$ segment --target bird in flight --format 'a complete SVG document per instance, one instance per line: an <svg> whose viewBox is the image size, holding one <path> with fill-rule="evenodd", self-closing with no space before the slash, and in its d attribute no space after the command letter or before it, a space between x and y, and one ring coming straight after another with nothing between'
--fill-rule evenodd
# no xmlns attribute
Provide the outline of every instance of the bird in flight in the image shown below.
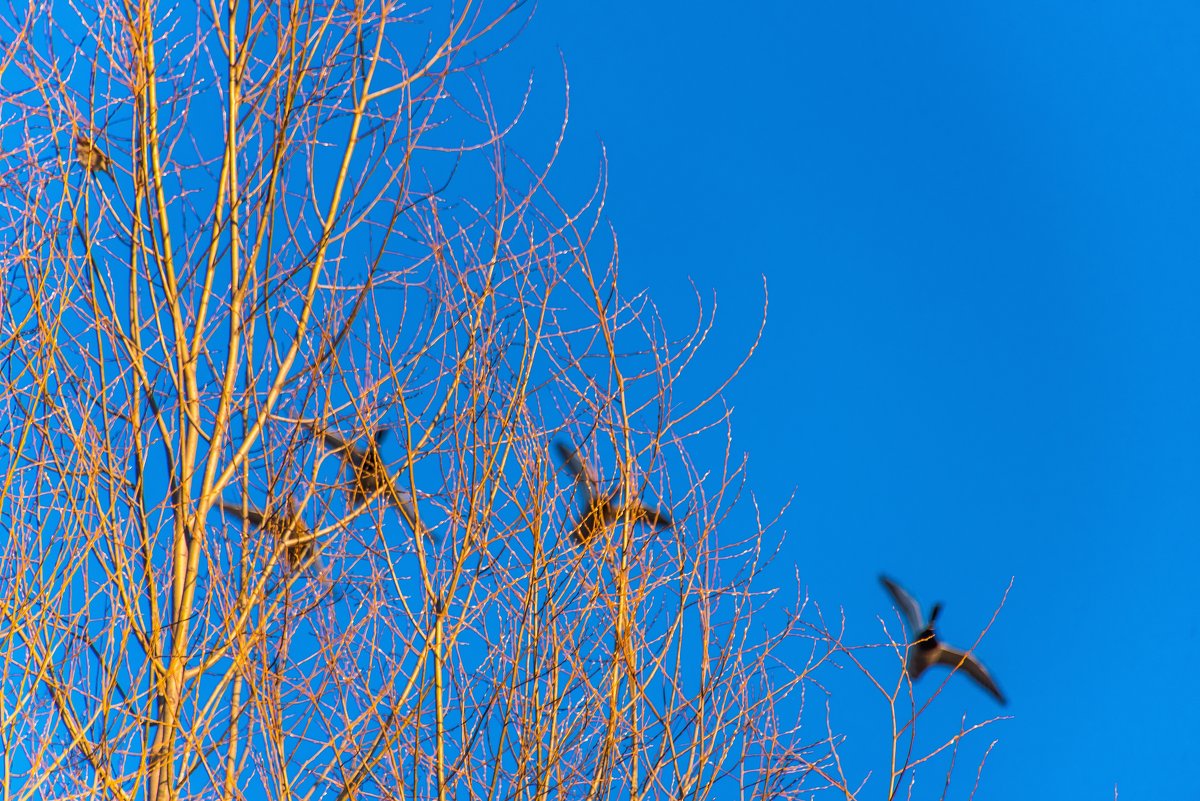
<svg viewBox="0 0 1200 801"><path fill-rule="evenodd" d="M897 583L885 575L881 575L879 580L892 597L896 606L902 613L914 638L910 640L905 670L909 678L914 681L932 665L939 664L962 670L1003 705L1007 701L991 675L973 655L947 645L935 635L934 625L942 607L940 603L933 605L928 622L923 619L919 605L915 599Z"/></svg>
<svg viewBox="0 0 1200 801"><path fill-rule="evenodd" d="M105 172L113 179L111 168L112 160L108 155L86 135L78 133L75 140L77 158L88 172Z"/></svg>
<svg viewBox="0 0 1200 801"><path fill-rule="evenodd" d="M607 495L602 494L598 479L593 471L580 458L577 450L573 450L561 442L556 442L555 447L565 467L575 480L581 503L580 520L572 531L572 537L577 544L584 545L627 515L633 523L644 522L655 528L671 528L674 522L666 512L648 506L636 499L622 507L617 505L617 489Z"/></svg>
<svg viewBox="0 0 1200 801"><path fill-rule="evenodd" d="M240 504L231 504L219 499L216 504L223 512L239 520L244 520L268 533L285 548L284 554L289 567L294 570L304 569L315 557L315 536L300 516L293 501L289 500L287 513L283 515L262 512L251 507L244 510Z"/></svg>
<svg viewBox="0 0 1200 801"><path fill-rule="evenodd" d="M322 429L311 421L300 421L301 425L322 439L327 448L337 454L352 473L352 480L346 491L352 505L356 507L366 503L380 490L397 509L417 535L421 536L424 530L419 521L415 504L411 498L397 489L382 458L379 447L391 430L382 427L376 430L365 447L355 445L338 435Z"/></svg>

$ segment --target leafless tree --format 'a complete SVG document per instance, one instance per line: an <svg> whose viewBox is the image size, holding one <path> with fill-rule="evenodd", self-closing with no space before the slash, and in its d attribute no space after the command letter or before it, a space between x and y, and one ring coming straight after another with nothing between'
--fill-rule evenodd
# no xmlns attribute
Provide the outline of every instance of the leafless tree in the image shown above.
<svg viewBox="0 0 1200 801"><path fill-rule="evenodd" d="M526 161L510 144L525 98L488 87L487 66L529 20L521 4L218 3L194 6L103 1L8 7L3 16L2 252L0 518L6 535L0 571L3 790L18 797L205 798L693 798L839 796L897 794L914 765L955 747L964 728L927 757L901 751L921 709L894 718L891 783L846 774L821 669L860 665L868 689L873 669L806 603L773 629L763 616L783 601L760 577L781 539L743 498L744 462L734 452L720 392L741 368L713 377L698 361L713 321L698 297L694 330L667 332L650 297L623 292L614 238L603 222L604 174L577 208L559 200L551 179L562 131L546 164ZM551 455L563 442L606 505L582 527L574 476ZM710 392L686 398L676 389L687 370L707 378ZM875 682L888 709L904 712L903 683ZM698 447L724 460L693 461Z"/></svg>

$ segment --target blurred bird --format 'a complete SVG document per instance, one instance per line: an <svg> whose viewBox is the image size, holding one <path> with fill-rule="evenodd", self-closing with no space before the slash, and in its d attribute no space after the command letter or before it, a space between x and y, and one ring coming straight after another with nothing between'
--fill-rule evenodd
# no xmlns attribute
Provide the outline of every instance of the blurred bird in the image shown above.
<svg viewBox="0 0 1200 801"><path fill-rule="evenodd" d="M381 491L397 509L418 536L424 535L424 530L418 519L415 504L411 498L397 489L387 469L379 449L380 445L390 432L387 428L380 428L376 430L365 448L354 445L340 436L321 429L315 423L301 420L301 425L322 439L327 447L338 455L352 472L352 481L346 492L352 505L356 507L367 503L376 492Z"/></svg>
<svg viewBox="0 0 1200 801"><path fill-rule="evenodd" d="M671 528L674 522L666 512L648 506L637 499L620 508L616 502L619 489L603 496L596 475L580 458L577 450L572 450L561 442L556 442L555 446L564 466L574 478L581 503L580 518L571 535L577 544L583 545L627 515L633 523L645 522L654 528Z"/></svg>
<svg viewBox="0 0 1200 801"><path fill-rule="evenodd" d="M87 136L81 133L76 135L76 154L79 161L88 172L105 172L113 179L113 174L111 170L112 160L106 153Z"/></svg>
<svg viewBox="0 0 1200 801"><path fill-rule="evenodd" d="M934 631L934 624L941 610L941 603L933 605L928 622L924 621L917 601L897 583L886 576L881 574L880 581L892 597L915 636L910 642L905 670L910 680L915 680L932 665L939 664L963 670L1002 705L1007 702L992 677L978 660L969 653L950 647L939 640Z"/></svg>
<svg viewBox="0 0 1200 801"><path fill-rule="evenodd" d="M240 504L231 504L219 499L216 505L225 513L240 520L244 520L268 533L279 543L284 546L287 563L292 570L304 569L315 556L315 536L300 516L293 501L289 499L287 515L279 515L261 512L249 506L244 511Z"/></svg>

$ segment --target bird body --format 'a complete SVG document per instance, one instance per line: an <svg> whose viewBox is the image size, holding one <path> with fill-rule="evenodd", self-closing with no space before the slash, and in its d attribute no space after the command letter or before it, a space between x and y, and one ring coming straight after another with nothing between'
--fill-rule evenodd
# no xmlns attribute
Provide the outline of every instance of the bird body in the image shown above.
<svg viewBox="0 0 1200 801"><path fill-rule="evenodd" d="M288 500L288 513L281 515L262 512L252 507L243 508L240 504L231 504L219 499L216 504L223 512L238 519L242 519L270 534L285 549L284 554L288 564L294 570L303 569L315 556L315 536L302 519L295 507L294 502Z"/></svg>
<svg viewBox="0 0 1200 801"><path fill-rule="evenodd" d="M891 596L907 622L909 629L915 636L909 643L905 672L910 679L915 681L931 666L941 664L955 670L961 669L1000 703L1005 704L1006 700L991 675L973 655L947 645L936 636L934 629L935 622L942 608L940 603L933 606L928 621L924 620L917 601L896 582L886 576L880 575L880 581Z"/></svg>
<svg viewBox="0 0 1200 801"><path fill-rule="evenodd" d="M602 494L597 476L580 458L577 451L558 441L555 445L564 466L576 482L581 502L581 509L578 522L572 531L572 537L577 544L583 545L610 528L627 515L632 523L644 522L655 528L670 528L674 523L666 512L648 506L636 499L622 507L617 504L618 490L608 494Z"/></svg>
<svg viewBox="0 0 1200 801"><path fill-rule="evenodd" d="M354 508L364 505L377 493L382 492L397 509L419 537L424 531L418 519L416 507L411 498L397 489L379 450L379 446L389 433L389 429L381 428L375 431L366 447L357 446L338 435L320 428L312 422L301 420L301 425L320 438L329 449L338 455L351 472L351 481L345 492Z"/></svg>
<svg viewBox="0 0 1200 801"><path fill-rule="evenodd" d="M111 179L113 175L111 170L112 160L108 155L86 135L81 133L76 136L75 144L76 148L76 156L79 161L89 173L98 172L106 172Z"/></svg>

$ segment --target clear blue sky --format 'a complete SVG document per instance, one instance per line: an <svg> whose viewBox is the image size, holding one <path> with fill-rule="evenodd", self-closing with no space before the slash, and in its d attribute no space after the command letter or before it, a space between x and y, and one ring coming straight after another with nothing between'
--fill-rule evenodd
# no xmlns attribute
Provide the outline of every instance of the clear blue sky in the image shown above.
<svg viewBox="0 0 1200 801"><path fill-rule="evenodd" d="M495 94L520 93L528 69L536 68L535 101L518 135L546 147L561 114L560 48L571 75L571 129L555 188L591 187L602 139L610 162L609 216L619 234L625 291L647 288L680 327L692 320L689 278L719 303L713 363L731 365L750 342L766 276L771 303L764 347L731 390L737 447L750 454L752 488L768 510L797 495L785 519L791 544L774 580L789 588L796 564L803 584L826 610L845 609L852 639L879 639L877 615L894 616L875 576L887 570L924 602L944 601L943 635L970 644L1014 577L1009 602L979 652L1009 697L1010 720L989 730L1000 742L988 761L979 798L1113 798L1193 798L1200 790L1194 769L1200 654L1196 569L1200 561L1200 46L1200 7L1194 3L1018 2L755 3L739 8L711 3L542 4L528 32L487 74ZM841 681L839 721L882 792L879 699ZM964 680L939 699L946 727L1002 711ZM976 763L964 763L949 797L967 798ZM936 772L922 774L919 796L942 790Z"/></svg>

